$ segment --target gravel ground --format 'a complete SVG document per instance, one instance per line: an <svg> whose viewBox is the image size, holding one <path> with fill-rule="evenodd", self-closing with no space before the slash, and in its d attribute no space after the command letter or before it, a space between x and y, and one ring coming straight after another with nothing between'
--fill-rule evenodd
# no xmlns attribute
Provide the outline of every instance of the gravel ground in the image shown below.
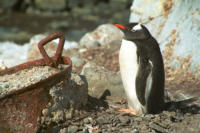
<svg viewBox="0 0 200 133"><path fill-rule="evenodd" d="M87 105L80 111L75 110L70 112L68 111L62 111L52 112L47 116L44 112L41 118L41 123L38 132L45 133L53 133L57 132L62 133L118 133L124 133L128 132L133 133L155 133L159 132L164 133L200 133L200 114L199 107L193 105L183 106L176 106L171 103L169 108L159 114L153 115L149 114L141 116L135 116L128 114L118 112L119 108L126 108L127 104L122 100L118 102L99 100L89 97L89 101Z"/></svg>

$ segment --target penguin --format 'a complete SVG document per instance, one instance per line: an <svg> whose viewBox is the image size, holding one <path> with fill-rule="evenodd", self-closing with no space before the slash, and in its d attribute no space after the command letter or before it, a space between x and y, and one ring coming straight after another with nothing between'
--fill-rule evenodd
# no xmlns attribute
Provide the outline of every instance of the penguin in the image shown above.
<svg viewBox="0 0 200 133"><path fill-rule="evenodd" d="M115 26L121 29L124 34L124 36L122 40L120 49L119 54L119 62L120 70L122 81L125 91L127 97L128 105L129 109L134 112L134 114L138 115L145 114L154 114L158 113L162 111L164 107L164 91L165 79L164 64L162 55L158 43L150 33L147 28L143 25L139 23L130 23L125 25L115 24Z"/></svg>

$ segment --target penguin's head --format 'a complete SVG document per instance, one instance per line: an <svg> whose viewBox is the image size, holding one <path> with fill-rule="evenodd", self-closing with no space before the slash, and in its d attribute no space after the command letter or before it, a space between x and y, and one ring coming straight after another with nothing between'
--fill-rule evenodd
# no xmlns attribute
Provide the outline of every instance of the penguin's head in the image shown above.
<svg viewBox="0 0 200 133"><path fill-rule="evenodd" d="M142 40L147 39L151 36L149 32L146 27L139 23L128 23L130 24L123 25L119 24L115 24L115 26L119 28L123 31L124 35L124 38L127 40L133 40L131 41L138 40Z"/></svg>

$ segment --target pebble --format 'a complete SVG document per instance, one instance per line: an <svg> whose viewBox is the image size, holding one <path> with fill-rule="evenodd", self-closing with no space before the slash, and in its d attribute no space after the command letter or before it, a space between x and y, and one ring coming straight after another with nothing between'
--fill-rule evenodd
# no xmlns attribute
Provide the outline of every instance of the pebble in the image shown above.
<svg viewBox="0 0 200 133"><path fill-rule="evenodd" d="M106 123L106 122L103 117L99 117L97 120L97 123L101 126Z"/></svg>
<svg viewBox="0 0 200 133"><path fill-rule="evenodd" d="M143 119L140 117L136 117L134 120L138 122L141 122Z"/></svg>
<svg viewBox="0 0 200 133"><path fill-rule="evenodd" d="M48 116L49 114L49 110L47 109L43 109L42 112L43 116Z"/></svg>
<svg viewBox="0 0 200 133"><path fill-rule="evenodd" d="M78 131L78 127L76 126L69 126L67 130L67 133L76 133Z"/></svg>
<svg viewBox="0 0 200 133"><path fill-rule="evenodd" d="M159 132L162 132L163 133L167 131L162 127L159 125L155 123L150 123L150 125L149 126L153 129Z"/></svg>
<svg viewBox="0 0 200 133"><path fill-rule="evenodd" d="M130 117L128 116L119 116L119 119L122 124L129 124L130 122Z"/></svg>
<svg viewBox="0 0 200 133"><path fill-rule="evenodd" d="M90 122L89 118L86 118L83 120L84 124L89 124Z"/></svg>
<svg viewBox="0 0 200 133"><path fill-rule="evenodd" d="M73 63L74 66L79 67L84 64L84 61L81 59L75 56L71 57L71 59Z"/></svg>
<svg viewBox="0 0 200 133"><path fill-rule="evenodd" d="M4 87L2 88L9 88L9 86L10 86L8 82L4 82L2 86Z"/></svg>
<svg viewBox="0 0 200 133"><path fill-rule="evenodd" d="M59 133L67 133L67 128L64 128L60 130Z"/></svg>
<svg viewBox="0 0 200 133"><path fill-rule="evenodd" d="M136 129L134 129L129 132L131 133L138 133L140 132Z"/></svg>
<svg viewBox="0 0 200 133"><path fill-rule="evenodd" d="M54 115L53 120L57 123L61 122L65 120L64 112L61 110L56 111L58 112L54 112L53 117Z"/></svg>
<svg viewBox="0 0 200 133"><path fill-rule="evenodd" d="M83 133L89 133L89 132L88 128L84 128L86 129L83 129Z"/></svg>
<svg viewBox="0 0 200 133"><path fill-rule="evenodd" d="M68 119L72 119L73 117L73 113L71 112L67 112L65 113L65 117L68 121Z"/></svg>

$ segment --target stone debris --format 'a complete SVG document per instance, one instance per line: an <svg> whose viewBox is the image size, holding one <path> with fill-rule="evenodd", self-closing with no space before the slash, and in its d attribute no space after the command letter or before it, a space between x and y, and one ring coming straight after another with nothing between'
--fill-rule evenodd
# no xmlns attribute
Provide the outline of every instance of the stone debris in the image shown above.
<svg viewBox="0 0 200 133"><path fill-rule="evenodd" d="M118 97L124 98L125 96L124 90L123 89L123 85L122 85L120 73L117 73L109 71L106 68L95 65L95 63L89 62L88 63L84 65L81 73L83 76L84 74L86 78L88 83L88 94L93 97L98 98L102 98L105 96L103 95L110 96L111 99L115 99Z"/></svg>
<svg viewBox="0 0 200 133"><path fill-rule="evenodd" d="M88 48L90 47L105 46L110 46L108 45L112 43L116 43L116 44L121 42L123 35L123 33L117 28L113 25L111 24L103 24L96 28L93 32L87 33L81 38L80 43L79 41L80 46Z"/></svg>

